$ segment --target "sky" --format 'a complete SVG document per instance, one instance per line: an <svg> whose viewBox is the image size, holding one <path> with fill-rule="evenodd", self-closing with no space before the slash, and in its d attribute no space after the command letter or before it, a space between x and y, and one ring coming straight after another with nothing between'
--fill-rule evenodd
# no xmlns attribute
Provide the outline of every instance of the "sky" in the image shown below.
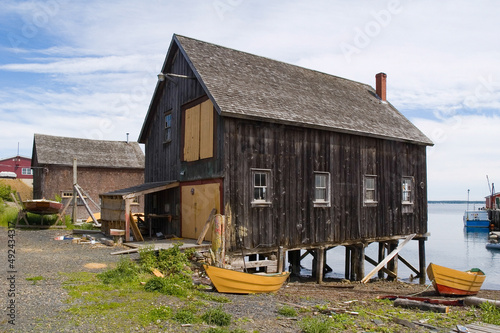
<svg viewBox="0 0 500 333"><path fill-rule="evenodd" d="M178 34L308 68L375 86L375 73L387 73L387 99L436 144L427 148L428 200L483 200L490 191L487 178L500 189L500 51L498 1L443 0L439 1L396 0L384 1L352 0L265 1L261 0L192 0L182 1L160 0L88 0L84 1L56 0L24 1L3 0L0 5L0 159L19 155L31 157L34 133L93 139L114 140L137 140L167 51L173 35Z"/></svg>

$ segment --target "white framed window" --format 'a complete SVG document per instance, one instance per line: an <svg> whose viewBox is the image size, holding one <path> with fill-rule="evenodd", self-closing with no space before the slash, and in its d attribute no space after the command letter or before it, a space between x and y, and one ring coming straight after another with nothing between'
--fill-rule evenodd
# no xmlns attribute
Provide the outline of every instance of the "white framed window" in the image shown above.
<svg viewBox="0 0 500 333"><path fill-rule="evenodd" d="M22 175L33 175L33 170L30 168L22 168Z"/></svg>
<svg viewBox="0 0 500 333"><path fill-rule="evenodd" d="M414 195L413 188L413 177L403 177L402 180L402 203L405 204L413 204L414 198L413 200Z"/></svg>
<svg viewBox="0 0 500 333"><path fill-rule="evenodd" d="M326 172L314 172L314 200L313 202L315 207L328 206L330 205L330 173Z"/></svg>
<svg viewBox="0 0 500 333"><path fill-rule="evenodd" d="M251 169L251 173L252 189L253 190L252 197L252 206L267 206L271 205L272 196L271 175L271 170L265 169Z"/></svg>
<svg viewBox="0 0 500 333"><path fill-rule="evenodd" d="M377 176L373 175L366 175L364 176L364 180L363 189L364 187L363 194L364 202L365 206L367 206L376 205L378 201L377 200Z"/></svg>

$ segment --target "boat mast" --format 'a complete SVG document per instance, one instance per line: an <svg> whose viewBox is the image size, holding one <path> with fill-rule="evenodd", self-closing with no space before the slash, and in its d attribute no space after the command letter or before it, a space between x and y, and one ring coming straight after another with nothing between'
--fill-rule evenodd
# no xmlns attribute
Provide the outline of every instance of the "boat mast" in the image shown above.
<svg viewBox="0 0 500 333"><path fill-rule="evenodd" d="M468 189L467 200L467 211L469 211L469 197L470 189Z"/></svg>

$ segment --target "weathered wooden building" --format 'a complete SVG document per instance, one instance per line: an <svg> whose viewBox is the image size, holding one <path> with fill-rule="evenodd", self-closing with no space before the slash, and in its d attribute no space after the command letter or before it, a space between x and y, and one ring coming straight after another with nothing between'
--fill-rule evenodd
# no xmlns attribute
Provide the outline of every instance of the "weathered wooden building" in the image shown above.
<svg viewBox="0 0 500 333"><path fill-rule="evenodd" d="M91 199L99 205L99 194L144 183L144 154L137 142L95 140L34 134L34 139L32 157L33 179L33 199L39 199L44 198L53 199L58 195L65 204L73 195L73 182L74 178L73 165L73 159L77 159L77 182L88 195L89 204ZM89 215L82 201L78 199L77 219L86 219ZM136 205L144 205L140 201ZM95 212L97 207L92 208Z"/></svg>
<svg viewBox="0 0 500 333"><path fill-rule="evenodd" d="M386 75L380 72L376 77L376 88L357 82L174 34L139 139L146 146L145 182L180 182L178 187L146 196L145 213L172 215L173 219L153 221L154 229L196 239L213 207L223 214L230 207L233 233L230 246L233 251L243 247L246 254L272 253L283 247L297 267L297 249L314 249L323 255L325 250L339 245L346 246L348 261L354 264L345 271L350 278L359 279L363 276L364 247L373 241L381 244L381 259L386 244L390 248L405 236L412 234L421 242L421 269L424 264L423 246L427 231L427 206L426 147L433 143L386 100Z"/></svg>

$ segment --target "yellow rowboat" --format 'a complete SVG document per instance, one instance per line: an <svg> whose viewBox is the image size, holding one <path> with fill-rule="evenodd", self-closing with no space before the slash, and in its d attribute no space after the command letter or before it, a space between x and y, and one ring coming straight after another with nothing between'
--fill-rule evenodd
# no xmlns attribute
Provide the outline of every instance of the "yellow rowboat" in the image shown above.
<svg viewBox="0 0 500 333"><path fill-rule="evenodd" d="M268 293L278 291L287 279L290 273L286 272L274 274L259 275L236 271L228 269L206 265L203 265L206 272L218 292L223 293L235 293L239 294L260 293Z"/></svg>
<svg viewBox="0 0 500 333"><path fill-rule="evenodd" d="M437 265L430 263L427 269L427 274L437 292L441 295L474 295L478 293L486 277L482 271L475 269L464 272Z"/></svg>

